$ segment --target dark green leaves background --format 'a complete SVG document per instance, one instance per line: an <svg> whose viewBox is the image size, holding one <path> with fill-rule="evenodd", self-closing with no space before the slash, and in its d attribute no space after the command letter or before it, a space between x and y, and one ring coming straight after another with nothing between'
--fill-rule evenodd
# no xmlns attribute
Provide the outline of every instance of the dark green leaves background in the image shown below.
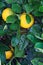
<svg viewBox="0 0 43 65"><path fill-rule="evenodd" d="M43 60L42 62L43 58L43 0L0 0L0 41L4 43L5 44L4 47L2 43L0 43L0 50L1 48L0 52L0 54L1 52L0 57L3 63L3 58L4 60L4 61L7 65L12 65L11 64L12 61L13 65L15 64L15 62L13 60L14 59L15 60L16 59L16 65L43 65ZM23 12L30 13L33 15L35 22L33 26L29 29L22 29L20 26L20 18L19 17ZM14 58L12 59L11 58L10 62L8 62L8 64L7 63L5 58L6 57L2 55L4 55L3 52L5 51L6 45L7 44L9 48L9 44L10 45L14 48L14 53L13 54ZM15 15L8 16L5 24L5 21L4 23L2 18L1 14L2 16L2 12L5 8L9 7L13 10L14 14ZM27 18L26 18L28 21L29 24L30 19L27 15ZM41 56L41 60L40 62L40 58ZM19 61L18 59L19 57ZM7 49L8 51L8 48Z"/></svg>

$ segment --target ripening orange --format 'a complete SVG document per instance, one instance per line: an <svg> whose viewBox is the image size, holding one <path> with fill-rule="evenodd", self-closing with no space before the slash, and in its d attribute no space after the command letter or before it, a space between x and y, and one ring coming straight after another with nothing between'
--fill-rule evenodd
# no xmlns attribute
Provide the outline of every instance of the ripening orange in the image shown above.
<svg viewBox="0 0 43 65"><path fill-rule="evenodd" d="M3 10L2 14L2 18L5 22L6 21L7 17L14 14L11 8L7 8Z"/></svg>
<svg viewBox="0 0 43 65"><path fill-rule="evenodd" d="M13 55L12 51L5 51L5 55L6 59L11 59L12 55Z"/></svg>
<svg viewBox="0 0 43 65"><path fill-rule="evenodd" d="M27 14L29 15L31 19L30 23L27 23L26 17L26 13L22 13L24 14L21 14L20 19L20 26L23 28L30 28L34 23L34 18L31 14Z"/></svg>

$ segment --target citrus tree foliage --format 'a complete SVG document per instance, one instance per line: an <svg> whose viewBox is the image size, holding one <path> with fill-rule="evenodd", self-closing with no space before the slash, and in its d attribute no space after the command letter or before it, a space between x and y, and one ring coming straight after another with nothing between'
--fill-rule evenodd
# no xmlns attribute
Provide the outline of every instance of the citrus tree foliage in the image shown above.
<svg viewBox="0 0 43 65"><path fill-rule="evenodd" d="M43 0L0 0L0 60L2 64L3 65L43 65ZM20 23L20 16L23 12L24 14L24 12L28 14L34 15L32 16L34 17L34 21L35 21L33 26L32 27L27 29L21 28ZM11 8L14 13L14 15L11 15L7 17L6 22L2 19L2 11L6 8ZM10 50L11 50L11 46L13 49L12 53L13 51L13 55L11 59L10 60L6 60L5 53L5 51ZM26 17L27 23L31 23L28 21L31 21L30 17L28 17L28 15Z"/></svg>

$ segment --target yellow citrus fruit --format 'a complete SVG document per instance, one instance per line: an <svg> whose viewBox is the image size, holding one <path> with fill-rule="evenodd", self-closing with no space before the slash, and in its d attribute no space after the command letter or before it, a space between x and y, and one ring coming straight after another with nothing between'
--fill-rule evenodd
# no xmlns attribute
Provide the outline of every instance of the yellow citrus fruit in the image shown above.
<svg viewBox="0 0 43 65"><path fill-rule="evenodd" d="M27 23L26 17L26 13L22 13L24 14L21 14L20 19L20 26L23 28L30 28L34 23L34 17L30 14L27 15L31 18L31 19L30 23Z"/></svg>
<svg viewBox="0 0 43 65"><path fill-rule="evenodd" d="M12 51L5 51L5 55L6 59L11 59L12 55L13 55Z"/></svg>
<svg viewBox="0 0 43 65"><path fill-rule="evenodd" d="M5 22L6 21L7 17L14 14L11 8L7 8L3 10L2 14L2 18Z"/></svg>

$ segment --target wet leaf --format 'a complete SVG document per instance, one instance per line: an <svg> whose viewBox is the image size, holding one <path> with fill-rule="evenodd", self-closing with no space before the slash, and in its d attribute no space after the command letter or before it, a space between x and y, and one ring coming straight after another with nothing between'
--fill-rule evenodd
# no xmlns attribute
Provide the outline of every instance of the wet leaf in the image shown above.
<svg viewBox="0 0 43 65"><path fill-rule="evenodd" d="M5 53L5 51L10 50L10 48L4 44L0 42L0 56L2 63L6 62ZM2 49L3 49L3 50L2 51ZM4 60L3 61L3 59L4 59Z"/></svg>
<svg viewBox="0 0 43 65"><path fill-rule="evenodd" d="M37 52L42 52L43 54L43 42L38 42L36 43L34 48L35 48Z"/></svg>
<svg viewBox="0 0 43 65"><path fill-rule="evenodd" d="M21 65L18 61L16 65Z"/></svg>
<svg viewBox="0 0 43 65"><path fill-rule="evenodd" d="M5 0L8 4L12 4L13 2L13 0Z"/></svg>
<svg viewBox="0 0 43 65"><path fill-rule="evenodd" d="M13 3L12 6L12 10L16 13L21 13L21 8L19 4L15 3Z"/></svg>
<svg viewBox="0 0 43 65"><path fill-rule="evenodd" d="M39 9L40 12L43 12L43 6L40 6Z"/></svg>
<svg viewBox="0 0 43 65"><path fill-rule="evenodd" d="M17 18L12 15L11 15L7 17L6 22L7 23L15 23L16 19Z"/></svg>
<svg viewBox="0 0 43 65"><path fill-rule="evenodd" d="M30 40L33 44L37 44L35 43L39 41L34 35L30 34L29 34L27 36L28 40Z"/></svg>
<svg viewBox="0 0 43 65"><path fill-rule="evenodd" d="M31 21L31 19L29 15L27 13L26 18L26 22L29 24Z"/></svg>
<svg viewBox="0 0 43 65"><path fill-rule="evenodd" d="M25 11L28 13L32 12L33 10L32 6L28 4L26 4L23 6Z"/></svg>
<svg viewBox="0 0 43 65"><path fill-rule="evenodd" d="M13 37L11 41L11 45L14 47L19 44L19 39L15 37Z"/></svg>
<svg viewBox="0 0 43 65"><path fill-rule="evenodd" d="M24 57L24 50L20 50L18 46L16 46L15 49L15 57L20 57L18 58L23 57Z"/></svg>
<svg viewBox="0 0 43 65"><path fill-rule="evenodd" d="M33 65L43 65L43 63L39 61L39 58L35 58L31 61Z"/></svg>

